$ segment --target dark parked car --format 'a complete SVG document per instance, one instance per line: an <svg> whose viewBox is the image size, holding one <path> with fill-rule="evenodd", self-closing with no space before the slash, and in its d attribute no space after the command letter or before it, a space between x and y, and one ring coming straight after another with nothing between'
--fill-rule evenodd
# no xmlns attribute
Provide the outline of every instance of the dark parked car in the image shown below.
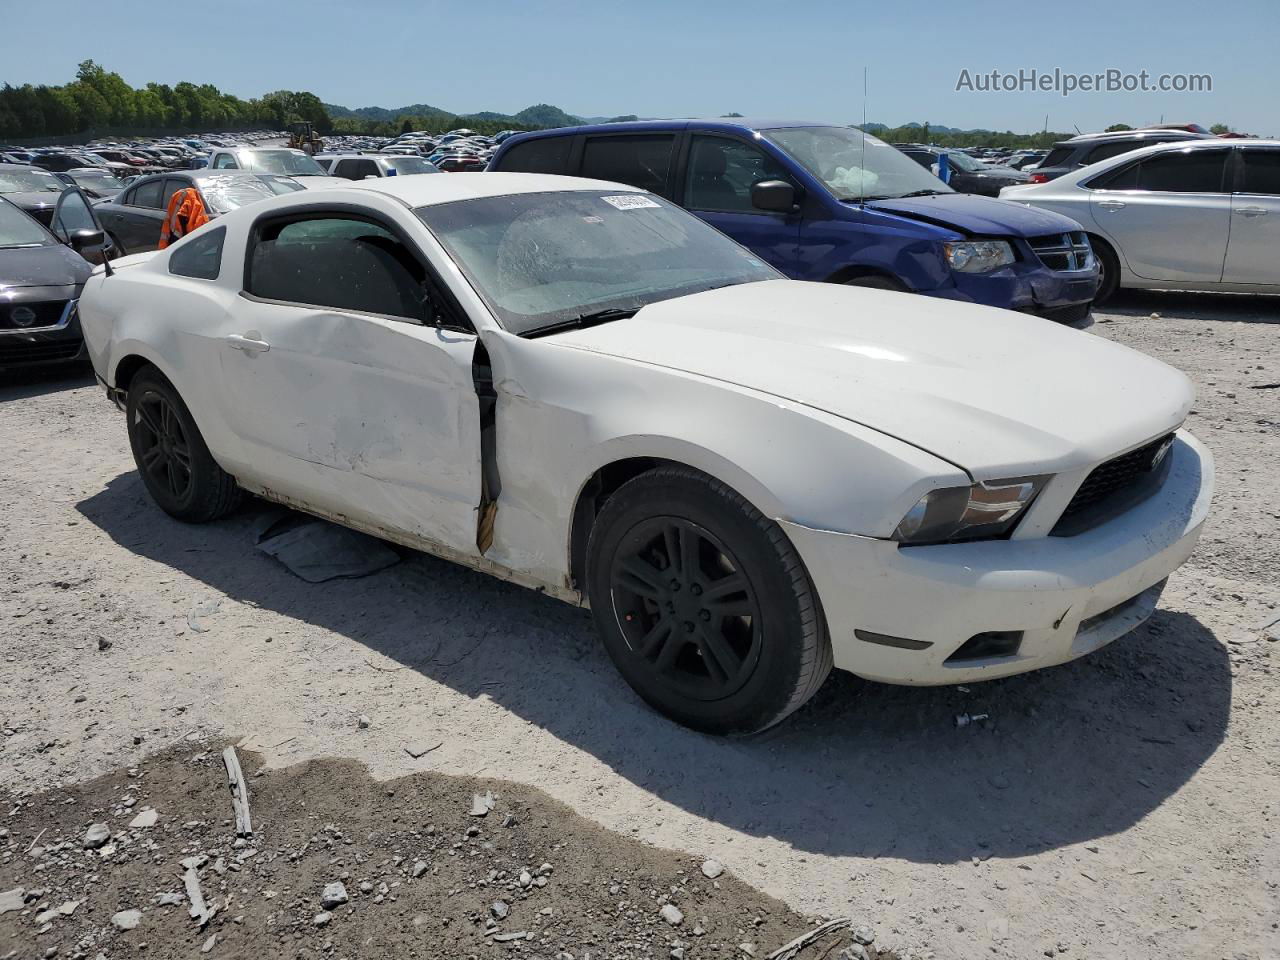
<svg viewBox="0 0 1280 960"><path fill-rule="evenodd" d="M16 165L6 165L0 168L0 195L19 207L47 227L51 225L55 206L68 185L52 173L39 167Z"/></svg>
<svg viewBox="0 0 1280 960"><path fill-rule="evenodd" d="M93 269L89 257L99 259L103 256L103 234L87 199L74 187L64 189L54 209L52 231L4 198L0 196L0 287L6 291L0 302L0 370L22 366L64 363L80 359L85 349L75 308L82 287Z"/></svg>
<svg viewBox="0 0 1280 960"><path fill-rule="evenodd" d="M288 177L254 174L237 170L207 170L179 171L139 178L112 200L97 204L94 209L114 246L123 253L136 253L157 249L170 199L179 190L193 186L199 191L210 220L235 208L280 194L302 189L300 184Z"/></svg>
<svg viewBox="0 0 1280 960"><path fill-rule="evenodd" d="M1183 130L1149 129L1086 134L1056 143L1046 157L1035 167L1027 169L1031 182L1044 183L1085 166L1134 150L1158 143L1179 140L1194 140L1212 138L1212 136Z"/></svg>
<svg viewBox="0 0 1280 960"><path fill-rule="evenodd" d="M948 185L957 192L997 197L999 190L1007 186L1030 182L1029 176L1009 167L991 165L977 161L963 152L920 145L900 145L898 149L921 166L935 173L940 169L940 157L946 153L949 167Z"/></svg>
<svg viewBox="0 0 1280 960"><path fill-rule="evenodd" d="M1091 256L1061 264L1052 257L1066 234L1083 237L1081 225L1066 217L1025 216L1032 209L981 196L960 195L888 144L853 127L791 122L720 119L622 122L526 133L506 139L492 160L490 170L579 176L630 184L679 203L792 278L912 292L1017 310L1072 323L1085 323L1098 283L1098 269Z"/></svg>

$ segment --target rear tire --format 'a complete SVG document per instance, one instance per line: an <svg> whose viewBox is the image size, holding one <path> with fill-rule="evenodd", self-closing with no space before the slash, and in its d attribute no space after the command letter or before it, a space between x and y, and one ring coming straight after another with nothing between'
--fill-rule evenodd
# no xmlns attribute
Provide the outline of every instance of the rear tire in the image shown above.
<svg viewBox="0 0 1280 960"><path fill-rule="evenodd" d="M187 407L173 386L156 367L149 365L136 372L129 385L126 407L129 439L139 473L150 495L167 514L183 522L200 523L215 520L227 514L239 504L241 493L234 480L213 459Z"/></svg>
<svg viewBox="0 0 1280 960"><path fill-rule="evenodd" d="M713 734L749 734L768 728L792 713L815 693L832 669L832 652L816 592L799 557L779 526L726 485L689 468L673 466L649 471L623 485L607 501L592 529L588 546L588 591L594 619L606 649L626 681L652 707L683 725Z"/></svg>

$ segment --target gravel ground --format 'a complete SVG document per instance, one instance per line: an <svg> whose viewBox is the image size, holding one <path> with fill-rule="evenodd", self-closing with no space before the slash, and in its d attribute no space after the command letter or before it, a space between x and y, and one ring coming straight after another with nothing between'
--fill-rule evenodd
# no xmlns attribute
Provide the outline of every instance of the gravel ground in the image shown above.
<svg viewBox="0 0 1280 960"><path fill-rule="evenodd" d="M21 956L93 957L144 954L149 958L230 957L529 958L760 958L816 926L725 873L723 865L659 850L591 824L533 788L426 772L378 784L357 761L316 760L268 771L254 755L239 756L249 787L253 834L238 839L221 751L208 744L188 742L93 781L8 802L10 847L0 858L1 886L26 881L8 892L12 909L0 915L0 943L14 943ZM839 951L875 933L855 926L820 939L823 951ZM187 867L195 871L199 901L185 885ZM873 960L893 960L872 944L864 950Z"/></svg>
<svg viewBox="0 0 1280 960"><path fill-rule="evenodd" d="M669 865L714 856L735 876L804 915L849 915L874 925L878 945L918 957L1181 957L1262 960L1280 955L1280 846L1275 835L1280 793L1280 694L1275 683L1280 619L1280 304L1262 298L1126 295L1088 332L1125 343L1177 365L1195 379L1200 397L1189 424L1218 456L1218 498L1200 549L1171 580L1156 617L1134 634L1075 664L967 688L895 689L836 674L810 705L778 729L748 741L718 741L677 728L644 708L613 672L581 610L417 554L367 579L307 585L253 548L254 504L219 524L193 529L166 519L148 500L133 470L121 417L86 380L35 379L0 387L0 642L5 657L0 712L0 782L19 793L55 790L133 765L191 736L234 739L275 770L318 758L360 760L379 781L420 773L489 778L535 803L534 787L595 825L679 855ZM38 822L22 809L13 819L0 886L39 886L37 861L23 853ZM329 788L350 800L368 788L353 766ZM57 821L66 836L88 825L86 811ZM961 713L990 718L957 728Z"/></svg>

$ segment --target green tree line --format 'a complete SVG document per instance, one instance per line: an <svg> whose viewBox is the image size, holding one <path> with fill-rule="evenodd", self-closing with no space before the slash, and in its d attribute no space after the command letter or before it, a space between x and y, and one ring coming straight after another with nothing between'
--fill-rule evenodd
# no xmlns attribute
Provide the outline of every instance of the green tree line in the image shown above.
<svg viewBox="0 0 1280 960"><path fill-rule="evenodd" d="M140 89L129 86L118 73L111 72L89 59L80 64L74 81L61 86L4 84L0 89L0 138L50 137L90 132L102 128L172 129L194 131L259 127L283 130L290 122L312 121L321 132L329 132L333 123L319 98L309 92L277 91L244 101L209 84L180 83L173 85L150 83Z"/></svg>

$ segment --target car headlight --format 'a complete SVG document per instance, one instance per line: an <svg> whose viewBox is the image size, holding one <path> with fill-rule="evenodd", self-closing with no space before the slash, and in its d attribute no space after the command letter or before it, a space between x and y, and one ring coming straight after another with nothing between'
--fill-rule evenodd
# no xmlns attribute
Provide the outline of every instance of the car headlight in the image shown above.
<svg viewBox="0 0 1280 960"><path fill-rule="evenodd" d="M1049 477L1028 477L933 490L918 501L899 523L892 539L907 544L936 543L966 540L998 538L1008 533L1047 481Z"/></svg>
<svg viewBox="0 0 1280 960"><path fill-rule="evenodd" d="M1011 245L1007 241L994 240L992 241L967 241L943 244L943 248L947 262L952 269L960 272L973 273L988 272L1013 263L1015 259Z"/></svg>

